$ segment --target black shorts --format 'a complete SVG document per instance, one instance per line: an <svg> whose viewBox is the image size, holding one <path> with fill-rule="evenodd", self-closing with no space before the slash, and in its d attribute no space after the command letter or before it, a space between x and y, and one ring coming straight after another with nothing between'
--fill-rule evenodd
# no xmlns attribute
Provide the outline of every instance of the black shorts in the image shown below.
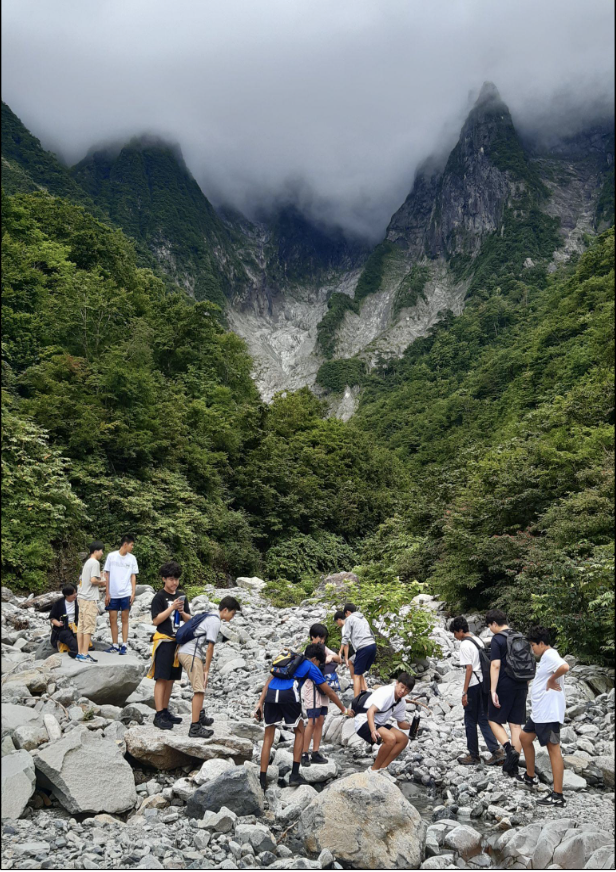
<svg viewBox="0 0 616 872"><path fill-rule="evenodd" d="M548 744L560 745L560 728L561 726L559 722L536 723L530 717L522 730L527 733L535 733L540 744L543 748Z"/></svg>
<svg viewBox="0 0 616 872"><path fill-rule="evenodd" d="M285 690L276 690L268 688L263 707L265 726L284 726L290 729L297 727L302 717L302 705L295 687Z"/></svg>
<svg viewBox="0 0 616 872"><path fill-rule="evenodd" d="M369 723L366 721L360 728L357 732L357 735L361 737L365 741L371 745L375 744L372 738ZM393 728L391 724L386 724L382 725L376 725L377 732L380 729L386 729L390 730Z"/></svg>
<svg viewBox="0 0 616 872"><path fill-rule="evenodd" d="M173 663L175 658L176 646L175 642L171 642L163 641L158 644L155 654L155 661L154 680L180 680L182 673L182 666L173 667Z"/></svg>
<svg viewBox="0 0 616 872"><path fill-rule="evenodd" d="M377 649L376 644L363 647L356 651L354 662L354 674L359 676L365 674L370 668L376 659Z"/></svg>
<svg viewBox="0 0 616 872"><path fill-rule="evenodd" d="M528 686L526 682L514 682L508 679L497 684L497 694L501 708L495 707L490 694L488 709L488 720L503 725L507 723L521 725L526 722L526 705Z"/></svg>

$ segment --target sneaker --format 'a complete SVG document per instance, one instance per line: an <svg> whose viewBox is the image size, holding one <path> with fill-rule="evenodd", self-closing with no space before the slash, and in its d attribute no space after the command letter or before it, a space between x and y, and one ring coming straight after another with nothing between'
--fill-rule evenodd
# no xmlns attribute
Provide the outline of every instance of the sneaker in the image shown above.
<svg viewBox="0 0 616 872"><path fill-rule="evenodd" d="M128 648L126 644L123 644L120 648L118 652L121 655L126 655L128 652Z"/></svg>
<svg viewBox="0 0 616 872"><path fill-rule="evenodd" d="M172 712L167 709L164 713L165 718L170 721L174 724L178 724L182 723L182 718L173 714Z"/></svg>
<svg viewBox="0 0 616 872"><path fill-rule="evenodd" d="M173 724L169 719L165 718L163 713L156 713L153 721L153 725L158 728L164 730L169 730L173 729Z"/></svg>
<svg viewBox="0 0 616 872"><path fill-rule="evenodd" d="M199 715L199 723L207 727L211 726L214 722L214 718L206 716L205 712L202 708Z"/></svg>
<svg viewBox="0 0 616 872"><path fill-rule="evenodd" d="M213 734L213 730L208 729L199 723L191 723L189 730L188 736L191 738L201 738L206 739L210 738Z"/></svg>
<svg viewBox="0 0 616 872"><path fill-rule="evenodd" d="M86 655L79 654L75 655L73 659L78 662L85 663L89 663L90 661L87 655Z"/></svg>
<svg viewBox="0 0 616 872"><path fill-rule="evenodd" d="M469 754L463 757L458 758L457 762L461 765L465 765L472 766L481 764L480 758Z"/></svg>
<svg viewBox="0 0 616 872"><path fill-rule="evenodd" d="M503 764L503 772L507 773L510 777L514 777L517 772L520 756L520 754L511 746L506 752L506 758Z"/></svg>
<svg viewBox="0 0 616 872"><path fill-rule="evenodd" d="M315 764L327 764L329 760L317 751L312 753L311 762Z"/></svg>
<svg viewBox="0 0 616 872"><path fill-rule="evenodd" d="M492 753L490 757L485 764L490 766L503 764L506 757L504 750L505 749L499 748L496 752Z"/></svg>
<svg viewBox="0 0 616 872"><path fill-rule="evenodd" d="M518 772L515 775L516 780L527 786L532 787L538 787L539 783L538 779L536 775L531 778L527 772L522 773Z"/></svg>
<svg viewBox="0 0 616 872"><path fill-rule="evenodd" d="M113 644L107 649L106 649L104 653L119 653L120 651L120 647L114 644Z"/></svg>
<svg viewBox="0 0 616 872"><path fill-rule="evenodd" d="M289 786L299 786L308 784L305 778L299 773L291 773L289 780Z"/></svg>
<svg viewBox="0 0 616 872"><path fill-rule="evenodd" d="M85 655L83 655L87 661L92 663L96 663L99 661L98 660L94 658L89 654Z"/></svg>
<svg viewBox="0 0 616 872"><path fill-rule="evenodd" d="M552 791L549 795L542 799L538 800L537 805L544 806L548 806L564 808L566 804L563 794L558 794Z"/></svg>
<svg viewBox="0 0 616 872"><path fill-rule="evenodd" d="M304 766L310 766L311 764L311 759L310 754L306 753L303 753L302 756L301 761L301 765Z"/></svg>

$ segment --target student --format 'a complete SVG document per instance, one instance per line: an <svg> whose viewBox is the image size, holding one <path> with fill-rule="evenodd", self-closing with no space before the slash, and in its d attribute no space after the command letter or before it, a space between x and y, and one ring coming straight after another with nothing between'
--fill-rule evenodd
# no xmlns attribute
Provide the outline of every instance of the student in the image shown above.
<svg viewBox="0 0 616 872"><path fill-rule="evenodd" d="M156 712L153 724L160 729L172 729L175 723L181 723L182 719L170 713L168 707L174 681L181 679L182 669L177 657L175 635L179 622L176 618L176 613L182 621L188 621L191 617L189 603L183 592L177 590L182 570L178 562L170 561L161 567L160 572L163 582L163 588L156 593L151 603L151 612L152 622L157 629L153 636L152 663L147 677L155 679L154 698Z"/></svg>
<svg viewBox="0 0 616 872"><path fill-rule="evenodd" d="M547 746L553 778L553 790L548 796L538 801L538 805L564 808L565 802L563 791L564 763L560 746L560 727L564 722L566 703L564 684L564 676L569 670L569 665L550 644L549 630L537 626L530 629L527 637L534 655L539 659L539 665L531 687L531 716L526 723L521 733L521 743L524 753L526 768L525 774L517 776L519 780L530 786L536 786L538 782L535 775L535 755L533 743L536 737L542 747Z"/></svg>
<svg viewBox="0 0 616 872"><path fill-rule="evenodd" d="M335 613L334 620L342 630L342 641L346 665L350 670L349 655L349 645L353 646L355 653L354 669L352 673L354 696L368 689L364 676L374 662L377 651L376 643L368 622L354 604L346 603L342 610Z"/></svg>
<svg viewBox="0 0 616 872"><path fill-rule="evenodd" d="M136 577L139 571L136 559L132 554L135 540L130 534L122 537L119 550L110 553L107 557L104 568L104 575L106 587L105 607L109 614L112 644L105 653L118 653L125 656L128 649L129 611L135 598L136 584ZM118 635L117 618L118 610L121 614L122 630L122 646L118 646Z"/></svg>
<svg viewBox="0 0 616 872"><path fill-rule="evenodd" d="M299 785L307 783L299 771L304 739L304 726L301 716L301 703L297 685L299 681L309 679L314 682L319 691L331 700L344 715L352 716L352 712L347 710L334 691L329 687L319 667L325 663L326 657L323 645L310 643L304 653L305 659L299 666L291 679L284 679L269 675L253 715L258 720L264 719L265 729L261 757L260 781L262 789L266 789L267 770L276 727L283 725L295 733L292 770L289 781L290 785Z"/></svg>
<svg viewBox="0 0 616 872"><path fill-rule="evenodd" d="M490 673L491 693L488 708L488 720L494 736L504 749L506 756L502 770L512 777L516 776L521 748L520 739L521 725L526 722L526 702L528 690L528 681L515 681L507 672L507 639L503 632L510 629L504 612L498 609L492 609L487 612L485 620L486 624L493 634L490 647L491 669ZM510 740L503 725L508 723L510 732Z"/></svg>
<svg viewBox="0 0 616 872"><path fill-rule="evenodd" d="M99 593L99 587L105 587L105 582L101 579L100 562L103 554L104 544L99 541L93 541L89 547L89 555L82 568L77 598L79 613L79 618L77 632L77 640L79 652L76 659L80 661L97 662L89 653L91 640L96 628L96 623L98 615Z"/></svg>
<svg viewBox="0 0 616 872"><path fill-rule="evenodd" d="M61 653L67 652L72 659L76 659L78 654L78 646L76 633L79 616L79 608L76 601L77 597L77 588L71 584L67 584L62 589L62 597L55 602L50 611L49 617L52 629L50 642Z"/></svg>
<svg viewBox="0 0 616 872"><path fill-rule="evenodd" d="M487 701L487 694L484 702L481 665L478 647L484 648L483 642L469 632L468 622L462 615L453 619L449 628L460 645L459 657L461 666L466 667L462 695L462 704L464 708L464 718L467 741L468 755L459 759L458 762L463 765L480 765L479 746L477 728L479 726L491 756L487 762L489 766L504 762L505 755L495 738L486 717Z"/></svg>
<svg viewBox="0 0 616 872"><path fill-rule="evenodd" d="M402 753L409 740L407 733L402 732L410 730L410 725L406 719L406 707L404 699L414 687L415 679L403 671L393 684L381 687L371 693L364 703L365 712L355 715L355 732L363 739L371 745L377 744L381 745L371 770L376 771L385 768ZM396 720L398 728L392 726L390 722L392 718Z"/></svg>
<svg viewBox="0 0 616 872"><path fill-rule="evenodd" d="M302 699L306 712L307 722L304 735L303 753L301 762L303 766L308 766L312 763L325 765L328 761L319 751L324 722L328 709L328 697L320 692L314 682L309 678L302 684ZM340 687L336 672L336 665L341 663L341 657L325 645L328 634L326 626L317 622L310 627L309 634L311 643L322 645L326 654L325 663L321 666L321 671L328 685L338 691ZM312 755L308 752L312 741L313 747Z"/></svg>
<svg viewBox="0 0 616 872"><path fill-rule="evenodd" d="M233 596L224 596L218 606L218 614L209 615L198 624L194 638L179 647L178 654L180 663L185 668L193 689L192 710L192 720L188 737L209 738L214 732L206 728L213 723L213 719L206 716L203 707L205 691L208 685L209 673L215 645L222 621L227 622L231 621L237 612L241 611L240 603Z"/></svg>

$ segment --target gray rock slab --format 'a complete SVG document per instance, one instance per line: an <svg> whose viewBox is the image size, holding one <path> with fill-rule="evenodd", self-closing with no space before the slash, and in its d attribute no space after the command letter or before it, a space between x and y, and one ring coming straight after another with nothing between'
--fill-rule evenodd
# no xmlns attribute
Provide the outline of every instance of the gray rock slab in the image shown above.
<svg viewBox="0 0 616 872"><path fill-rule="evenodd" d="M29 800L34 792L36 780L34 762L30 754L24 750L19 750L2 757L1 794L1 814L2 818L18 819L23 813Z"/></svg>
<svg viewBox="0 0 616 872"><path fill-rule="evenodd" d="M144 677L148 667L143 661L130 654L123 656L101 652L97 654L98 664L88 665L77 662L68 658L64 659L60 667L52 671L52 677L68 677L71 684L77 688L79 694L100 705L107 704L123 706Z"/></svg>

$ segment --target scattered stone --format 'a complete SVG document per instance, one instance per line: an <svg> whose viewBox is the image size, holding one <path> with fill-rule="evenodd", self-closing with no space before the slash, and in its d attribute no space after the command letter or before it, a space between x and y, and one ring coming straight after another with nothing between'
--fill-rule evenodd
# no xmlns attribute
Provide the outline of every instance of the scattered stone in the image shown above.
<svg viewBox="0 0 616 872"><path fill-rule="evenodd" d="M29 800L34 792L36 779L33 759L27 751L19 750L3 757L1 771L1 818L17 819L21 817Z"/></svg>
<svg viewBox="0 0 616 872"><path fill-rule="evenodd" d="M218 811L224 807L234 812L239 816L252 815L261 816L264 810L263 793L258 778L252 770L246 767L242 767L230 772L225 772L217 778L204 784L195 791L189 800L186 807L186 815L190 818L202 818L206 811Z"/></svg>

